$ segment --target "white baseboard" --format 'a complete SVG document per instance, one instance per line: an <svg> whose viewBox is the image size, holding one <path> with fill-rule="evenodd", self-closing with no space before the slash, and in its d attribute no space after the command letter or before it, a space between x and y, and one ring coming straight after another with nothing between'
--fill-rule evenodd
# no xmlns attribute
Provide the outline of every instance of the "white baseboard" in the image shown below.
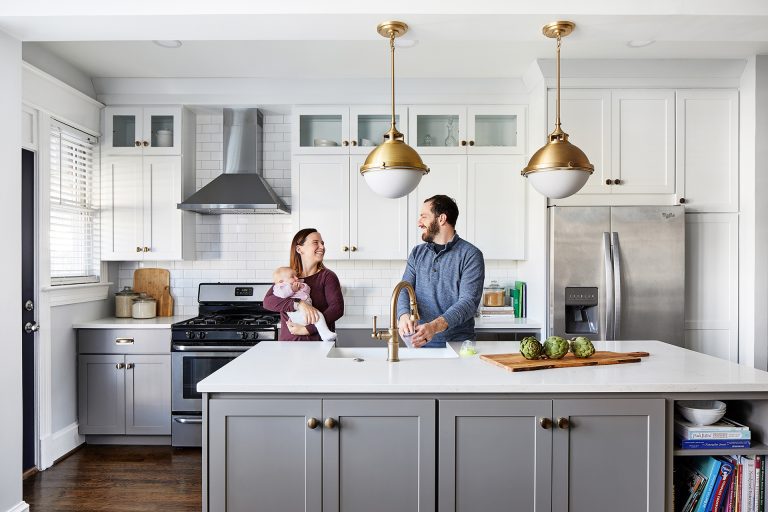
<svg viewBox="0 0 768 512"><path fill-rule="evenodd" d="M49 468L58 459L79 446L85 442L84 436L80 435L78 431L78 423L75 422L46 437L41 440L41 470Z"/></svg>
<svg viewBox="0 0 768 512"><path fill-rule="evenodd" d="M30 509L28 504L23 501L8 510L7 512L29 512Z"/></svg>

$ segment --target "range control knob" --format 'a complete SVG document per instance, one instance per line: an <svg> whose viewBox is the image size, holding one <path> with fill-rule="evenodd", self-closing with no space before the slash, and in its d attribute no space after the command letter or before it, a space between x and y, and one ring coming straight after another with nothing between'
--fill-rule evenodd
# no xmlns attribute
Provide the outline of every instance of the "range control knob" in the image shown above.
<svg viewBox="0 0 768 512"><path fill-rule="evenodd" d="M194 337L194 333L190 331L186 331L185 333L185 337L188 339L193 339Z"/></svg>
<svg viewBox="0 0 768 512"><path fill-rule="evenodd" d="M248 333L244 331L240 333L240 338L244 340L248 339Z"/></svg>
<svg viewBox="0 0 768 512"><path fill-rule="evenodd" d="M200 339L204 339L206 337L206 333L204 331L200 331L202 332L199 332L198 337Z"/></svg>

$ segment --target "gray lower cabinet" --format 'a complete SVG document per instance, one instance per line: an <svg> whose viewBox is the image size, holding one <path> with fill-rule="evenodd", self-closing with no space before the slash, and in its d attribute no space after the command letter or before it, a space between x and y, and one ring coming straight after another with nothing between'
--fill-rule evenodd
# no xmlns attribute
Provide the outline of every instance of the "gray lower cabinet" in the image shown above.
<svg viewBox="0 0 768 512"><path fill-rule="evenodd" d="M435 510L435 400L231 399L211 399L208 409L207 455L208 459L208 512L267 512L396 511L426 512Z"/></svg>
<svg viewBox="0 0 768 512"><path fill-rule="evenodd" d="M170 402L170 355L162 355L80 354L79 359L79 430L81 434L116 435L170 435L171 425Z"/></svg>
<svg viewBox="0 0 768 512"><path fill-rule="evenodd" d="M440 512L467 511L500 511L505 510L546 512L621 511L662 511L665 507L665 400L661 399L451 400L439 401L439 474L438 503Z"/></svg>

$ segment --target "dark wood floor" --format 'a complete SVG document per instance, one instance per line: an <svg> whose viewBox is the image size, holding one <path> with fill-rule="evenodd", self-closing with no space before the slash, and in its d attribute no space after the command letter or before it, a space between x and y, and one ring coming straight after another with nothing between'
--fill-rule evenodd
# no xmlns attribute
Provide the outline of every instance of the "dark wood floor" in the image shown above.
<svg viewBox="0 0 768 512"><path fill-rule="evenodd" d="M88 512L201 511L201 449L181 449L164 446L107 446L87 445L54 466L24 481L24 500L31 505L31 512L43 512L78 511Z"/></svg>

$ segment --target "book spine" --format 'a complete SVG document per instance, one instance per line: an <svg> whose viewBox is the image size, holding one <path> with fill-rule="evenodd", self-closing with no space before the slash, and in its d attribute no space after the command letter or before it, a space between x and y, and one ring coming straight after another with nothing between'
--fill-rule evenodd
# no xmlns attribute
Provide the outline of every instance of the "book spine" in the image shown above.
<svg viewBox="0 0 768 512"><path fill-rule="evenodd" d="M700 432L686 433L683 431L679 431L679 436L686 440L751 440L751 432L747 431L715 432Z"/></svg>
<svg viewBox="0 0 768 512"><path fill-rule="evenodd" d="M733 465L727 462L725 462L721 465L718 477L718 481L716 484L716 488L714 492L714 497L712 507L711 507L713 511L717 511L721 509L723 504L723 500L727 497L727 493L731 475L733 469Z"/></svg>
<svg viewBox="0 0 768 512"><path fill-rule="evenodd" d="M759 505L758 512L765 512L765 458L764 454L759 456L760 464L759 492Z"/></svg>
<svg viewBox="0 0 768 512"><path fill-rule="evenodd" d="M710 500L713 488L719 472L720 461L712 458L711 466L706 469L710 472L707 475L707 481L704 490L695 510L698 512L704 512L708 510L706 507Z"/></svg>
<svg viewBox="0 0 768 512"><path fill-rule="evenodd" d="M707 449L730 448L748 448L752 445L750 440L691 440L679 439L679 446L684 449Z"/></svg>
<svg viewBox="0 0 768 512"><path fill-rule="evenodd" d="M756 470L754 458L751 457L747 459L747 473L746 477L747 491L747 499L745 502L745 512L755 512L755 470Z"/></svg>

